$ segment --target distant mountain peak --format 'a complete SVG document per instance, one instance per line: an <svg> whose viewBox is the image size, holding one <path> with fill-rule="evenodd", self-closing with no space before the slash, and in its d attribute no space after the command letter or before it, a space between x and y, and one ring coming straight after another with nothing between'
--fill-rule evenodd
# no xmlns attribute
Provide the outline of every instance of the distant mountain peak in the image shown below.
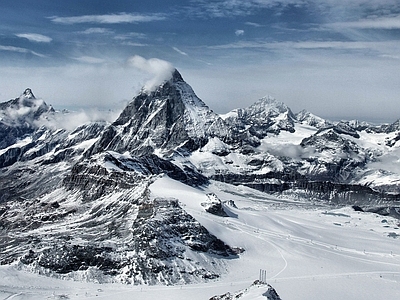
<svg viewBox="0 0 400 300"><path fill-rule="evenodd" d="M267 95L259 99L256 103L258 102L271 103L283 103L277 100L277 99L270 95Z"/></svg>
<svg viewBox="0 0 400 300"><path fill-rule="evenodd" d="M36 99L36 98L33 93L31 89L30 88L26 88L22 95L20 96L25 98L28 99Z"/></svg>
<svg viewBox="0 0 400 300"><path fill-rule="evenodd" d="M302 111L298 112L295 116L298 122L302 123L303 124L307 124L314 127L318 128L322 128L327 126L331 124L330 122L318 116L317 116L310 112L304 109Z"/></svg>
<svg viewBox="0 0 400 300"><path fill-rule="evenodd" d="M280 106L285 104L284 103L280 101L277 100L277 99L270 95L267 95L263 97L256 101L253 105L256 104L261 104L276 105Z"/></svg>
<svg viewBox="0 0 400 300"><path fill-rule="evenodd" d="M278 114L287 112L291 115L293 115L289 107L284 103L275 99L274 97L268 95L260 99L246 109L248 112L265 114L267 111L269 116L270 115Z"/></svg>

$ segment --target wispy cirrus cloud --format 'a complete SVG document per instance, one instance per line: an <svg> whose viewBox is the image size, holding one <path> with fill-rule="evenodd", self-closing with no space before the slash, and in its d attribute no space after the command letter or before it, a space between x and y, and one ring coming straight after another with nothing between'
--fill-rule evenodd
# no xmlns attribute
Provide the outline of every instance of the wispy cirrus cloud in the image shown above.
<svg viewBox="0 0 400 300"><path fill-rule="evenodd" d="M307 3L307 1L301 0L248 0L244 1L234 0L194 0L192 2L191 13L195 15L209 18L210 17L218 17L216 18L224 17L241 16L250 15L258 11L259 9L275 7L284 7L288 5L303 5Z"/></svg>
<svg viewBox="0 0 400 300"><path fill-rule="evenodd" d="M322 60L325 57L335 57L345 59L349 57L354 57L354 62L362 57L366 58L369 57L372 61L381 59L398 61L400 50L400 41L393 40L381 41L316 41L310 40L308 41L301 41L297 42L293 41L276 42L256 41L239 41L234 43L212 46L208 46L209 49L222 51L225 58L230 52L233 57L237 51L245 53L250 56L262 52L273 54L271 57L278 60L307 61L318 58Z"/></svg>
<svg viewBox="0 0 400 300"><path fill-rule="evenodd" d="M89 28L85 30L80 32L80 33L85 34L113 34L114 32L113 30L106 28L101 28L95 27L93 28Z"/></svg>
<svg viewBox="0 0 400 300"><path fill-rule="evenodd" d="M146 34L142 33L134 32L128 32L130 33L119 34L114 37L114 39L119 40L129 40L133 38L143 39L147 38Z"/></svg>
<svg viewBox="0 0 400 300"><path fill-rule="evenodd" d="M139 40L143 40L147 39L147 35L143 33L135 32L127 32L129 33L119 34L114 36L113 38L121 42L121 45L136 47L144 47L149 45L147 43L139 42L137 41Z"/></svg>
<svg viewBox="0 0 400 300"><path fill-rule="evenodd" d="M82 57L78 57L72 58L80 62L92 64L101 64L107 62L104 59L90 56L80 56Z"/></svg>
<svg viewBox="0 0 400 300"><path fill-rule="evenodd" d="M189 55L185 52L181 50L176 47L173 47L171 48L180 54L186 56L187 56Z"/></svg>
<svg viewBox="0 0 400 300"><path fill-rule="evenodd" d="M258 28L259 27L263 27L266 25L261 25L261 24L254 22L245 22L245 26L246 25Z"/></svg>
<svg viewBox="0 0 400 300"><path fill-rule="evenodd" d="M150 45L144 43L140 43L129 41L123 41L121 44L121 45L135 47L145 47Z"/></svg>
<svg viewBox="0 0 400 300"><path fill-rule="evenodd" d="M398 9L399 5L398 0L354 0L350 1L346 0L248 0L244 1L236 0L192 0L190 6L184 9L192 15L207 18L218 18L225 17L246 16L256 14L262 9L274 9L276 15L279 15L287 9L291 11L295 8L304 7L315 13L328 15L337 14L346 15L354 17L354 13L358 13L362 11L368 11L372 13L383 8L383 12L391 11L391 9ZM258 26L258 23L248 22L248 25Z"/></svg>
<svg viewBox="0 0 400 300"><path fill-rule="evenodd" d="M292 41L276 42L254 41L241 41L233 43L213 46L208 46L208 48L217 50L220 49L251 49L253 48L277 50L288 49L336 49L340 50L363 49L387 50L390 49L400 50L400 42L394 41L371 41L373 42L365 41L311 41Z"/></svg>
<svg viewBox="0 0 400 300"><path fill-rule="evenodd" d="M91 15L86 15L69 17L65 17L53 16L49 18L52 22L62 24L68 25L84 23L112 24L125 23L137 23L157 21L161 21L166 19L165 15L160 13L150 14L145 14L123 13L115 14Z"/></svg>
<svg viewBox="0 0 400 300"><path fill-rule="evenodd" d="M40 57L47 57L44 55L31 50L25 48L10 46L6 46L0 45L0 51L7 51L21 53L26 53L34 55Z"/></svg>
<svg viewBox="0 0 400 300"><path fill-rule="evenodd" d="M21 34L16 34L17 37L28 39L29 41L41 43L50 43L52 40L53 39L49 37L41 34L31 33L19 33Z"/></svg>
<svg viewBox="0 0 400 300"><path fill-rule="evenodd" d="M343 29L343 28L366 29L400 29L400 15L395 16L380 17L361 19L357 21L347 22L339 22L326 25L329 27Z"/></svg>

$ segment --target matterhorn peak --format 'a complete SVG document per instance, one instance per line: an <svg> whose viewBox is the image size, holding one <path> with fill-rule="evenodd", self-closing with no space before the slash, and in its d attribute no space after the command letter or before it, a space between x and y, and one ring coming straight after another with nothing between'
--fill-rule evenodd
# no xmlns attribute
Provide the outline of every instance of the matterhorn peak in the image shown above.
<svg viewBox="0 0 400 300"><path fill-rule="evenodd" d="M36 99L36 98L33 93L31 89L30 88L26 88L22 95L20 96L25 98L28 99Z"/></svg>
<svg viewBox="0 0 400 300"><path fill-rule="evenodd" d="M159 74L151 80L148 81L143 87L141 92L149 95L153 92L157 91L160 88L162 88L167 84L171 85L184 82L184 80L181 75L179 71L175 68L173 68L173 69L169 71L165 71L164 73L160 74Z"/></svg>
<svg viewBox="0 0 400 300"><path fill-rule="evenodd" d="M171 81L172 80L174 82L180 82L184 81L183 78L178 70L177 71L176 67L172 73Z"/></svg>

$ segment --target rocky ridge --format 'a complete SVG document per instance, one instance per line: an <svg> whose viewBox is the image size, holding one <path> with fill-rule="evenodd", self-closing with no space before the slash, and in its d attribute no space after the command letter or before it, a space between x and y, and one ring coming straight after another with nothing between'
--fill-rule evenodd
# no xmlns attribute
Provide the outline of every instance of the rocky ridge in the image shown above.
<svg viewBox="0 0 400 300"><path fill-rule="evenodd" d="M243 290L232 293L228 292L222 295L214 296L208 300L224 300L245 299L253 299L278 300L282 300L274 288L270 285L266 283L256 280L250 287Z"/></svg>

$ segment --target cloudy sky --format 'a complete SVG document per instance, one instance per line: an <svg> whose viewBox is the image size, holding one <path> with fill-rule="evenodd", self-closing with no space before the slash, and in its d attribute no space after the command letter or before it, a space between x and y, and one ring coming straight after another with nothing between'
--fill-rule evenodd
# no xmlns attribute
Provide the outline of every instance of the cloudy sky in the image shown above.
<svg viewBox="0 0 400 300"><path fill-rule="evenodd" d="M199 96L216 112L223 113L238 107L246 107L265 95L270 95L287 104L295 112L306 109L320 116L334 120L355 118L375 122L392 122L400 117L400 2L396 0L180 0L115 1L75 0L62 1L41 0L6 0L0 2L0 102L20 95L26 87L31 87L36 95L57 108L86 108L119 109L136 94L143 85L157 77L166 64L177 68Z"/></svg>

